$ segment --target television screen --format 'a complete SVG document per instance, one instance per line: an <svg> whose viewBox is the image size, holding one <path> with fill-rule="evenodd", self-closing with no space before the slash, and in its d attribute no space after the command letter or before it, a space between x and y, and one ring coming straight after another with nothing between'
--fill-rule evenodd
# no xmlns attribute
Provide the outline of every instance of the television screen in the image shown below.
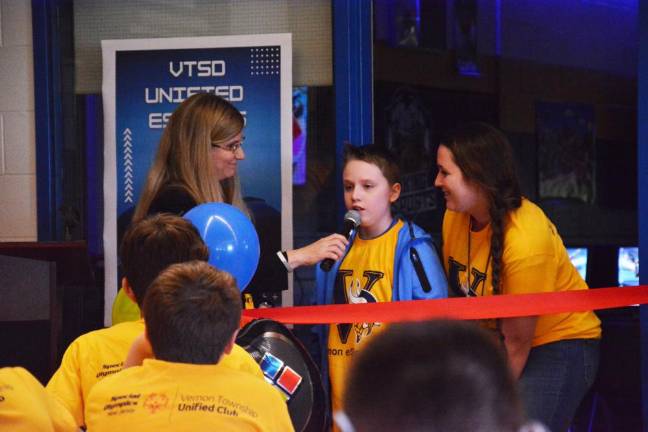
<svg viewBox="0 0 648 432"><path fill-rule="evenodd" d="M567 248L568 255L572 263L579 273L584 280L586 280L587 269L588 249L586 248Z"/></svg>
<svg viewBox="0 0 648 432"><path fill-rule="evenodd" d="M639 262L638 247L620 247L618 250L618 280L619 286L634 286L639 285Z"/></svg>

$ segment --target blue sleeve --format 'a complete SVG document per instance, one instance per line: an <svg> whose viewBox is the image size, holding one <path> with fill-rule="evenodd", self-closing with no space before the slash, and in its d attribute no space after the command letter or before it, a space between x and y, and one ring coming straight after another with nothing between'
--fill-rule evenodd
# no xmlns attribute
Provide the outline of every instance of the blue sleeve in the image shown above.
<svg viewBox="0 0 648 432"><path fill-rule="evenodd" d="M431 287L429 292L424 291L422 284L410 259L409 251L405 251L403 258L410 261L410 265L405 267L411 272L410 276L412 281L412 300L425 299L446 298L448 290L447 278L435 248L430 239L417 239L412 245L416 250L418 254L427 278Z"/></svg>
<svg viewBox="0 0 648 432"><path fill-rule="evenodd" d="M338 260L333 266L330 271L327 272L322 270L318 264L316 267L316 288L315 303L319 305L333 304L333 287L336 275L342 260Z"/></svg>
<svg viewBox="0 0 648 432"><path fill-rule="evenodd" d="M327 274L320 269L319 265L316 265L315 274L316 287L315 294L315 304L322 305L326 304L326 279Z"/></svg>
<svg viewBox="0 0 648 432"><path fill-rule="evenodd" d="M328 363L327 348L329 324L317 324L312 327L312 331L317 337L320 350L319 366L325 389L329 391ZM319 265L316 265L316 279L315 302L319 305L325 305L329 303L327 300L327 296L330 274L333 270L330 272L324 272Z"/></svg>

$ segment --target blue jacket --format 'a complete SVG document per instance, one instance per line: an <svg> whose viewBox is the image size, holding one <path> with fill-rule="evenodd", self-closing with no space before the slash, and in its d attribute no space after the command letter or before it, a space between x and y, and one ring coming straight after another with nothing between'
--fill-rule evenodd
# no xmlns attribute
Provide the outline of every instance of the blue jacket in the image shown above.
<svg viewBox="0 0 648 432"><path fill-rule="evenodd" d="M415 224L406 221L398 234L394 265L394 285L392 289L392 301L427 299L446 298L448 290L447 280L431 236ZM333 304L333 291L338 270L344 257L336 261L330 272L325 272L316 265L316 302L321 305ZM321 353L321 370L324 382L328 384L328 374L327 349L329 325L320 325L315 328L319 338ZM418 276L412 260L410 249L415 248L432 290L426 293ZM344 256L348 253L353 244L355 233L350 241Z"/></svg>

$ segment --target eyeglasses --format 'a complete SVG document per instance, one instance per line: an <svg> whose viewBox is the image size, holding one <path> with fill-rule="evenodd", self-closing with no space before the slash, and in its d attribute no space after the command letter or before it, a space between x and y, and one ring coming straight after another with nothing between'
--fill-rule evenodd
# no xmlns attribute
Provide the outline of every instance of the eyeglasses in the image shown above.
<svg viewBox="0 0 648 432"><path fill-rule="evenodd" d="M245 138L243 136L239 142L228 144L220 144L213 142L211 143L211 147L214 148L219 148L223 150L229 151L235 154L242 146L244 142Z"/></svg>

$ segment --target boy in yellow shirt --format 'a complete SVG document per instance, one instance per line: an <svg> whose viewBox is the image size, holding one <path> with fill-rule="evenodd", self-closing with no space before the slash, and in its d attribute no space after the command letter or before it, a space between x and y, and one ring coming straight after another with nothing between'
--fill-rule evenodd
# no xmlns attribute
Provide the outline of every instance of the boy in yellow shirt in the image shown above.
<svg viewBox="0 0 648 432"><path fill-rule="evenodd" d="M287 406L280 393L263 379L230 367L223 362L223 357L232 351L238 331L241 314L240 294L233 276L200 261L172 265L161 273L151 285L143 303L144 318L147 324L145 333L156 359L146 359L141 366L131 367L96 384L91 391L87 401L85 415L89 430L94 432L122 430L190 431L199 430L237 431L244 430L271 431L294 431L288 412Z"/></svg>
<svg viewBox="0 0 648 432"><path fill-rule="evenodd" d="M158 274L171 264L193 260L207 261L209 252L196 229L188 220L169 214L158 214L132 225L124 236L120 250L121 261L125 276L121 283L127 295L139 304L143 301L148 287ZM93 331L81 336L71 343L64 355L60 366L48 383L47 390L58 398L61 402L72 414L79 427L85 425L84 404L90 390L98 381L121 370L129 350L134 340L144 332L144 319L136 321L120 323L109 328ZM262 377L262 372L252 357L241 347L235 346L231 354L225 357L224 361L233 367Z"/></svg>
<svg viewBox="0 0 648 432"><path fill-rule="evenodd" d="M317 289L317 304L369 303L441 298L447 297L447 281L430 235L413 223L393 216L391 206L398 200L401 191L400 172L394 156L385 149L374 144L362 147L348 146L345 150L343 173L344 199L347 210L356 212L360 219L360 224L350 238L349 246L343 255L328 272L319 266L316 273ZM388 327L382 323L370 322L350 324L334 324L319 329L320 344L323 348L322 363L322 376L330 383L331 405L334 411L340 409L350 364L355 354L363 349L366 343Z"/></svg>

